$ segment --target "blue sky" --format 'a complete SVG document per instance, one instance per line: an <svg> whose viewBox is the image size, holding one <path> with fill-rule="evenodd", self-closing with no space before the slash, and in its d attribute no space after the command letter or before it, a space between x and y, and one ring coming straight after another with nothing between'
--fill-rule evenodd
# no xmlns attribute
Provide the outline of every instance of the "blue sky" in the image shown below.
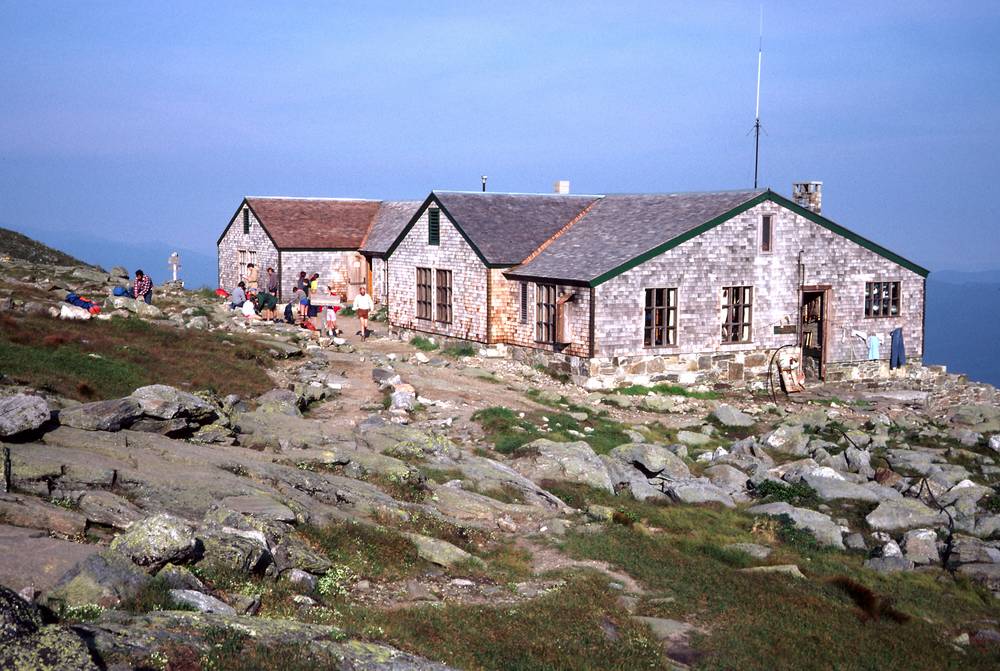
<svg viewBox="0 0 1000 671"><path fill-rule="evenodd" d="M476 189L483 173L494 191L549 191L555 179L570 179L574 193L661 192L749 187L753 177L753 120L759 2L572 2L298 3L0 2L0 222L100 262L175 246L210 259L216 238L244 194L420 198L432 189ZM932 269L1000 268L998 163L1000 154L1000 3L764 2L762 182L787 195L794 180L824 180L824 214Z"/></svg>

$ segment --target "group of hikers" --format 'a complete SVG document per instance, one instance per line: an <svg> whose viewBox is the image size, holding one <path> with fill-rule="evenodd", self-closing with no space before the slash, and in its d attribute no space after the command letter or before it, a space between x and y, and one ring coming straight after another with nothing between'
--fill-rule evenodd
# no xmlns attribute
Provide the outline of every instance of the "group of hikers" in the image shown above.
<svg viewBox="0 0 1000 671"><path fill-rule="evenodd" d="M272 267L267 267L265 282L262 288L259 271L254 263L248 263L244 278L228 296L230 307L235 310L240 310L247 321L259 320L280 323L299 324L308 329L324 333L330 337L343 334L337 327L337 313L342 307L338 304L321 306L312 304L312 298L318 295L320 274L300 272L291 297L279 316L278 299L280 289L278 275ZM368 321L375 304L363 285L351 305L359 318L361 329L356 333L364 339L369 335ZM337 296L333 286L327 286L330 296Z"/></svg>

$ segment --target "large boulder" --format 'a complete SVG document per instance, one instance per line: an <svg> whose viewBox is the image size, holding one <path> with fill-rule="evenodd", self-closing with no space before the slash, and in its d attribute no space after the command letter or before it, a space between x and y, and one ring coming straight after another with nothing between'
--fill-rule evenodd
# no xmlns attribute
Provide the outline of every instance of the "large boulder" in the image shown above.
<svg viewBox="0 0 1000 671"><path fill-rule="evenodd" d="M627 492L638 501L655 500L668 500L667 496L660 487L654 485L643 472L631 464L608 455L601 455L600 457L607 469L615 493Z"/></svg>
<svg viewBox="0 0 1000 671"><path fill-rule="evenodd" d="M797 456L809 456L808 445L810 440L802 425L781 425L765 436L763 440L764 445L780 452Z"/></svg>
<svg viewBox="0 0 1000 671"><path fill-rule="evenodd" d="M919 527L931 527L948 523L945 515L928 507L918 500L910 498L905 499L882 501L865 519L871 529L879 531L899 531Z"/></svg>
<svg viewBox="0 0 1000 671"><path fill-rule="evenodd" d="M413 533L406 533L405 535L416 547L418 556L434 564L447 567L457 563L477 560L474 556L452 544L442 540Z"/></svg>
<svg viewBox="0 0 1000 671"><path fill-rule="evenodd" d="M143 412L139 403L134 399L128 397L119 399L115 399L83 404L60 411L59 416L59 421L62 425L85 430L114 432L129 427L141 417Z"/></svg>
<svg viewBox="0 0 1000 671"><path fill-rule="evenodd" d="M727 404L721 404L713 410L712 415L721 425L728 427L752 427L755 423L753 418L745 413Z"/></svg>
<svg viewBox="0 0 1000 671"><path fill-rule="evenodd" d="M38 429L49 420L51 413L45 400L41 397L25 394L17 394L0 400L0 439Z"/></svg>
<svg viewBox="0 0 1000 671"><path fill-rule="evenodd" d="M816 491L819 498L825 501L838 500L852 500L876 503L883 501L901 498L901 494L893 489L873 483L863 485L832 477L827 477L814 473L808 473L801 477L803 481Z"/></svg>
<svg viewBox="0 0 1000 671"><path fill-rule="evenodd" d="M658 476L669 479L685 479L691 476L689 468L682 459L665 447L656 444L644 443L632 443L618 446L610 451L609 455L613 458L639 470L647 477Z"/></svg>
<svg viewBox="0 0 1000 671"><path fill-rule="evenodd" d="M133 523L125 533L115 538L111 545L111 549L129 558L136 564L154 571L169 562L178 564L191 557L195 552L197 544L193 528L185 521L170 514L162 513Z"/></svg>
<svg viewBox="0 0 1000 671"><path fill-rule="evenodd" d="M687 482L671 483L664 485L664 491L676 502L689 504L718 503L730 508L735 507L735 503L731 495L713 483L696 480L692 480Z"/></svg>
<svg viewBox="0 0 1000 671"><path fill-rule="evenodd" d="M198 563L199 568L228 573L255 574L264 570L272 561L266 537L262 532L223 527L202 530L197 536L203 547L203 554Z"/></svg>
<svg viewBox="0 0 1000 671"><path fill-rule="evenodd" d="M168 420L178 418L185 418L200 423L207 423L216 417L216 411L214 406L191 393L182 391L168 385L156 384L138 388L132 393L131 398L135 399L146 416L158 419Z"/></svg>
<svg viewBox="0 0 1000 671"><path fill-rule="evenodd" d="M129 501L113 493L102 490L80 492L75 499L79 512L90 522L123 530L144 517L144 513Z"/></svg>
<svg viewBox="0 0 1000 671"><path fill-rule="evenodd" d="M58 612L64 608L93 605L109 608L117 606L121 601L137 594L150 580L149 576L128 559L109 550L87 557L67 572L52 589L45 593L43 600L49 608Z"/></svg>
<svg viewBox="0 0 1000 671"><path fill-rule="evenodd" d="M48 532L0 524L0 571L0 584L19 591L28 588L43 590L51 589L62 576L84 559L96 553L101 549L99 545L78 543L51 537Z"/></svg>
<svg viewBox="0 0 1000 671"><path fill-rule="evenodd" d="M776 502L754 506L748 509L749 513L766 515L774 517L789 516L795 527L804 529L812 534L818 542L844 550L842 529L829 516L819 512L807 509L795 507L785 502Z"/></svg>
<svg viewBox="0 0 1000 671"><path fill-rule="evenodd" d="M87 647L82 639L70 629L61 626L51 625L42 627L36 632L16 639L0 646L0 668L15 671L97 671L98 667L93 663Z"/></svg>
<svg viewBox="0 0 1000 671"><path fill-rule="evenodd" d="M941 561L937 545L937 535L933 529L916 529L907 532L904 536L903 543L906 558L917 564L933 564Z"/></svg>
<svg viewBox="0 0 1000 671"><path fill-rule="evenodd" d="M612 493L613 488L607 468L588 443L582 441L567 443L558 443L543 438L524 445L519 451L520 456L511 462L511 466L521 474L536 482L548 479L583 484Z"/></svg>

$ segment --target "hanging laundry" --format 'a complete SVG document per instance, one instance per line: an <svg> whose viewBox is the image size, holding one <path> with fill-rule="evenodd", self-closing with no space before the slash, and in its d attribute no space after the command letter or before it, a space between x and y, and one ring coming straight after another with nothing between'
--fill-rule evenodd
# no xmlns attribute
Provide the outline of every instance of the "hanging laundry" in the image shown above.
<svg viewBox="0 0 1000 671"><path fill-rule="evenodd" d="M903 339L903 332L901 328L897 327L890 333L891 341L891 347L890 368L895 369L905 365L906 361L904 340Z"/></svg>
<svg viewBox="0 0 1000 671"><path fill-rule="evenodd" d="M880 357L880 349L881 339L879 335L875 334L870 334L867 339L868 353L868 360L878 360Z"/></svg>

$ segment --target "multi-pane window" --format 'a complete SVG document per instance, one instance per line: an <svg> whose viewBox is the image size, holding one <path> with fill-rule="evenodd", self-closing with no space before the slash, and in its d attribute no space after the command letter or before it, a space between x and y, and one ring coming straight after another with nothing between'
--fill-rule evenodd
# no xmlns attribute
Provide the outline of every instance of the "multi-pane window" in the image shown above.
<svg viewBox="0 0 1000 671"><path fill-rule="evenodd" d="M437 246L440 244L440 210L437 208L430 208L428 211L428 245Z"/></svg>
<svg viewBox="0 0 1000 671"><path fill-rule="evenodd" d="M449 323L452 321L452 271L438 269L436 272L436 321L440 322Z"/></svg>
<svg viewBox="0 0 1000 671"><path fill-rule="evenodd" d="M529 286L527 282L520 282L520 309L519 320L521 324L527 324L529 315Z"/></svg>
<svg viewBox="0 0 1000 671"><path fill-rule="evenodd" d="M742 342L749 342L752 338L752 302L753 288L748 286L723 287L722 294L723 319L722 330L722 341L731 343Z"/></svg>
<svg viewBox="0 0 1000 671"><path fill-rule="evenodd" d="M418 267L416 270L416 315L418 319L431 319L432 300L431 273L431 269Z"/></svg>
<svg viewBox="0 0 1000 671"><path fill-rule="evenodd" d="M645 290L644 335L644 346L650 347L673 346L677 344L677 288L655 288Z"/></svg>
<svg viewBox="0 0 1000 671"><path fill-rule="evenodd" d="M245 207L242 212L243 218L243 234L249 234L250 230L250 226L249 209Z"/></svg>
<svg viewBox="0 0 1000 671"><path fill-rule="evenodd" d="M549 284L536 284L536 341L544 343L555 343L556 321L556 286Z"/></svg>
<svg viewBox="0 0 1000 671"><path fill-rule="evenodd" d="M256 250L237 250L237 260L239 281L244 281L248 273L248 264L253 263L256 265L257 259L257 254Z"/></svg>
<svg viewBox="0 0 1000 671"><path fill-rule="evenodd" d="M772 215L763 215L761 226L761 252L770 252L772 247L773 219Z"/></svg>
<svg viewBox="0 0 1000 671"><path fill-rule="evenodd" d="M900 282L866 282L865 311L865 317L894 317L900 315Z"/></svg>

